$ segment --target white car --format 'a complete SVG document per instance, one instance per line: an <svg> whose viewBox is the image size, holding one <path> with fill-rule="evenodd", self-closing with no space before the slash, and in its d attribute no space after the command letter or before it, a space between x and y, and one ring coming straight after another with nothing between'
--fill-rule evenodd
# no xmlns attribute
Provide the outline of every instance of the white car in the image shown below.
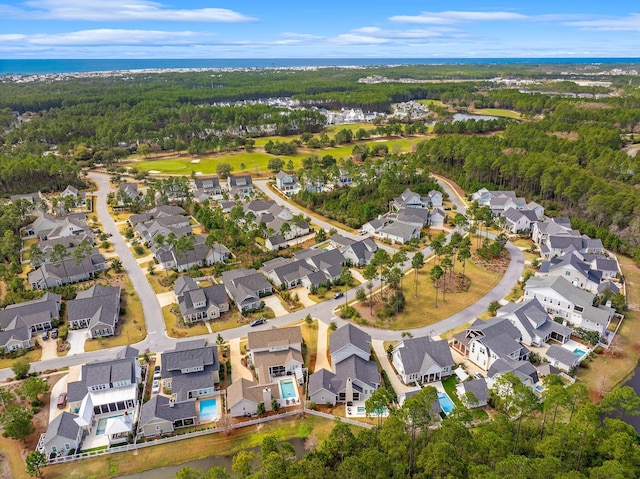
<svg viewBox="0 0 640 479"><path fill-rule="evenodd" d="M160 391L160 381L158 380L154 380L152 384L152 393L159 393Z"/></svg>

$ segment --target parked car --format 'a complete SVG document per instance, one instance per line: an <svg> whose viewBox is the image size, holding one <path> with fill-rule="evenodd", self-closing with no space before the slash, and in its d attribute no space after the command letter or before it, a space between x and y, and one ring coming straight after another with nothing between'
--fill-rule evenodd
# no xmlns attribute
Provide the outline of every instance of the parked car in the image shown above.
<svg viewBox="0 0 640 479"><path fill-rule="evenodd" d="M475 379L483 379L484 377L481 373L477 372L476 371L473 375Z"/></svg>
<svg viewBox="0 0 640 479"><path fill-rule="evenodd" d="M333 297L334 299L338 299L344 296L344 293L342 292L339 292L335 293Z"/></svg>
<svg viewBox="0 0 640 479"><path fill-rule="evenodd" d="M363 236L367 234L368 233L364 230L361 230L357 233L361 236Z"/></svg>
<svg viewBox="0 0 640 479"><path fill-rule="evenodd" d="M55 328L51 330L51 338L53 339L57 339L58 337L58 330L59 329Z"/></svg>
<svg viewBox="0 0 640 479"><path fill-rule="evenodd" d="M154 368L153 379L160 379L161 377L161 367L158 365L157 364Z"/></svg>
<svg viewBox="0 0 640 479"><path fill-rule="evenodd" d="M58 396L57 403L57 408L62 409L66 406L67 398L67 393L63 392Z"/></svg>
<svg viewBox="0 0 640 479"><path fill-rule="evenodd" d="M49 333L50 332L46 331L42 334L42 340L48 340L49 338Z"/></svg>
<svg viewBox="0 0 640 479"><path fill-rule="evenodd" d="M258 326L266 323L266 318L262 317L251 322L250 325L252 327Z"/></svg>
<svg viewBox="0 0 640 479"><path fill-rule="evenodd" d="M159 393L160 391L160 381L156 379L156 380L153 381L152 386L152 393Z"/></svg>

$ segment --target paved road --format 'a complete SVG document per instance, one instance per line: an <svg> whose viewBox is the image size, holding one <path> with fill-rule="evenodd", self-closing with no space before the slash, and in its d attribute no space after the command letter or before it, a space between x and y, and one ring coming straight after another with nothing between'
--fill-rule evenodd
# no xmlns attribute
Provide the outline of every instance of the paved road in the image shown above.
<svg viewBox="0 0 640 479"><path fill-rule="evenodd" d="M177 340L167 337L164 328L161 309L155 294L119 232L115 223L108 213L106 199L109 189L109 179L107 175L92 172L88 176L98 184L97 212L105 231L112 234L112 242L142 302L148 336L144 341L133 345L141 351L160 352L173 348ZM520 277L524 268L524 257L521 251L509 242L507 247L511 255L511 262L503 278L487 295L474 304L454 315L435 324L411 330L415 336L432 334L437 335L458 327L470 321L485 312L490 302L502 299L513 287ZM326 324L335 321L339 326L346 323L334 315L334 310L342 302L331 299L289 314L269 320L267 324L252 328L247 325L221 332L221 336L227 341L236 338L246 336L248 332L283 326L302 319L308 314ZM113 358L114 350L108 349L36 362L32 366L32 370L40 372L49 369L57 369L88 362ZM388 341L401 339L401 331L393 331L367 327L363 327L374 340ZM460 213L466 210L462 201L446 183L438 180ZM256 180L257 186L278 203L283 205L285 201L268 188L265 180ZM12 371L8 368L0 371L0 381L12 376ZM314 222L324 228L331 229L332 225L314 218ZM286 206L297 214L303 212L287 201ZM217 333L201 336L212 342L216 341ZM339 229L341 234L356 239L361 237ZM356 287L348 292L349 299L354 297ZM432 253L428 247L423 250L426 258ZM379 283L376 279L373 287L379 287ZM410 259L406 264L410 265Z"/></svg>

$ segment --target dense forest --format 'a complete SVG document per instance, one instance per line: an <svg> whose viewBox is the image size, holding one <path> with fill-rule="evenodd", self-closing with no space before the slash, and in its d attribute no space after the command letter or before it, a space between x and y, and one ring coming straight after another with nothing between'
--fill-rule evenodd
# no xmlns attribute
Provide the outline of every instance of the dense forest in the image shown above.
<svg viewBox="0 0 640 479"><path fill-rule="evenodd" d="M401 408L393 410L380 428L358 429L338 421L325 441L297 461L292 445L285 443L280 444L271 436L265 437L258 457L252 452L243 451L234 457L232 468L237 478L279 478L351 479L359 478L492 479L635 479L640 469L640 442L632 427L620 420L620 416L627 411L638 410L640 399L627 388L616 389L596 407L588 399L584 388L579 382L565 388L556 376L550 375L544 404L538 404L535 395L514 376L508 373L499 380L501 385L512 387L509 393L492 392L491 400L499 412L489 421L470 429L470 411L457 409L443 420L428 407L437 396L434 387L427 387L405 401ZM178 472L177 479L231 478L229 473L218 466L204 475L189 467ZM260 467L254 466L259 458Z"/></svg>

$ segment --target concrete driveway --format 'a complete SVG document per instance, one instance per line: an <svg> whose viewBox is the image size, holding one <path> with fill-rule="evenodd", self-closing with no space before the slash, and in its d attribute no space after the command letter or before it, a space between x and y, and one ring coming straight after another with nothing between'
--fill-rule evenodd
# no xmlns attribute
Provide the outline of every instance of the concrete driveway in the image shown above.
<svg viewBox="0 0 640 479"><path fill-rule="evenodd" d="M318 328L317 352L315 365L314 372L324 368L325 369L331 371L332 369L328 359L328 322L318 320L316 323Z"/></svg>
<svg viewBox="0 0 640 479"><path fill-rule="evenodd" d="M229 340L229 344L232 376L232 383L234 383L242 378L253 381L253 374L247 367L243 366L241 360L244 355L240 349L240 338L236 338Z"/></svg>
<svg viewBox="0 0 640 479"><path fill-rule="evenodd" d="M75 331L69 331L68 335L67 340L70 344L70 349L68 353L69 356L84 353L84 345L89 333L87 330L79 330Z"/></svg>
<svg viewBox="0 0 640 479"><path fill-rule="evenodd" d="M294 294L298 294L299 302L305 307L314 306L316 302L309 298L309 291L303 286L299 286L291 290L290 290L292 297Z"/></svg>
<svg viewBox="0 0 640 479"><path fill-rule="evenodd" d="M57 341L50 339L46 340L42 340L40 333L38 340L41 346L42 350L41 361L46 360L53 359L58 357L57 350Z"/></svg>
<svg viewBox="0 0 640 479"><path fill-rule="evenodd" d="M396 374L388 359L382 340L372 340L372 345L381 366L387 374L390 380L391 384L397 395L404 394L414 389L402 383Z"/></svg>
<svg viewBox="0 0 640 479"><path fill-rule="evenodd" d="M284 307L280 301L279 297L276 295L273 295L262 298L265 303L265 305L272 309L276 317L287 315L288 311Z"/></svg>
<svg viewBox="0 0 640 479"><path fill-rule="evenodd" d="M161 308L171 304L177 303L177 299L175 294L172 290L168 292L162 293L157 294L157 298Z"/></svg>

